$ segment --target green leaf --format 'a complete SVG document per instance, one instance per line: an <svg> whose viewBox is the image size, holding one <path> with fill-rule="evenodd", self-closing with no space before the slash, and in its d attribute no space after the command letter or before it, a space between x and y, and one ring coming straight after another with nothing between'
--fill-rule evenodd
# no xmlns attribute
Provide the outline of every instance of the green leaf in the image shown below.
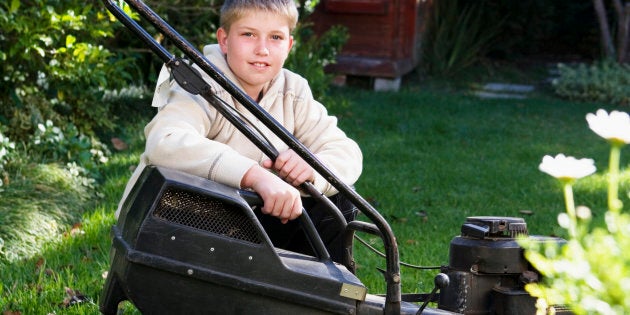
<svg viewBox="0 0 630 315"><path fill-rule="evenodd" d="M66 47L72 47L72 46L76 41L76 37L72 35L67 35L66 38Z"/></svg>
<svg viewBox="0 0 630 315"><path fill-rule="evenodd" d="M36 47L33 47L41 57L45 57L45 50L38 46L34 46Z"/></svg>
<svg viewBox="0 0 630 315"><path fill-rule="evenodd" d="M20 6L20 0L12 0L9 9L9 13L11 14L16 13Z"/></svg>

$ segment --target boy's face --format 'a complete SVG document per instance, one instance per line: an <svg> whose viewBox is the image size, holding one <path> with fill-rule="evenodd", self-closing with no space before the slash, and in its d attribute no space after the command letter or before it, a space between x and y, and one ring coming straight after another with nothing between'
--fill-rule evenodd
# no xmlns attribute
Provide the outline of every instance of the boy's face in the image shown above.
<svg viewBox="0 0 630 315"><path fill-rule="evenodd" d="M255 99L268 82L272 80L280 71L286 59L293 44L293 38L290 34L289 22L275 14L268 12L252 10L243 17L235 21L230 27L229 33L222 28L217 31L217 39L222 51L227 57L228 64L249 96Z"/></svg>

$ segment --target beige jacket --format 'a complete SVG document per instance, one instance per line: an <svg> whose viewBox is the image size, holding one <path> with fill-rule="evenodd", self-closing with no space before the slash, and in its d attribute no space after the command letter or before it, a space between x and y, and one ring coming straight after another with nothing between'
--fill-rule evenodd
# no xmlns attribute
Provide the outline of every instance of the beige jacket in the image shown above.
<svg viewBox="0 0 630 315"><path fill-rule="evenodd" d="M239 187L242 177L251 166L268 158L248 139L201 97L192 95L183 90L174 80L170 80L168 71L163 67L158 80L152 106L158 107L158 113L145 128L146 144L145 151L141 156L139 164L127 185L118 210L143 169L147 165L157 165L176 169L234 187ZM362 154L357 144L338 128L336 118L328 115L325 107L314 99L306 79L284 68L270 84L259 104L311 151L346 184L353 185L362 172ZM289 148L221 87L202 72L215 93L230 106L239 111L268 138L280 153ZM233 82L238 85L238 81L230 70L218 45L208 45L203 51L207 58ZM337 192L319 173L312 184L327 197Z"/></svg>

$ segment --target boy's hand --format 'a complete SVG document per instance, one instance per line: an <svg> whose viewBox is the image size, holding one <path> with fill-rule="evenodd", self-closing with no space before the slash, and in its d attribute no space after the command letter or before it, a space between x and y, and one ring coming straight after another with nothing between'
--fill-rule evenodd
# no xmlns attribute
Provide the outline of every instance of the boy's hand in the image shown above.
<svg viewBox="0 0 630 315"><path fill-rule="evenodd" d="M279 154L274 163L270 160L263 161L263 167L275 170L280 178L284 179L287 182L296 187L307 181L314 181L314 170L296 153L290 149Z"/></svg>
<svg viewBox="0 0 630 315"><path fill-rule="evenodd" d="M255 165L248 170L242 180L241 186L245 188L251 188L260 195L263 200L264 204L261 210L263 213L278 217L283 224L300 216L302 212L302 206L300 193L297 189L289 185L273 174L259 166Z"/></svg>

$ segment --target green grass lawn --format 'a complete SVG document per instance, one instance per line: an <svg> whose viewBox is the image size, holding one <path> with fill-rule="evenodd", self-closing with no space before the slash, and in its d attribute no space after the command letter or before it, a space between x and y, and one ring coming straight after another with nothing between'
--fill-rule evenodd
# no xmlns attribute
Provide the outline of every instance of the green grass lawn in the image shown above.
<svg viewBox="0 0 630 315"><path fill-rule="evenodd" d="M531 234L564 235L554 219L564 208L560 187L552 178L537 170L543 155L562 153L580 158L587 157L595 159L599 173L575 185L576 203L590 206L598 220L605 209L605 174L608 146L588 129L584 115L599 108L615 109L606 105L567 102L541 95L525 100L482 100L465 93L408 86L398 93L374 92L356 88L334 89L331 97L344 100L347 106L334 109L344 130L361 145L364 155L364 173L356 185L357 191L374 205L390 223L397 237L402 261L417 265L444 265L448 263L448 243L456 235L467 216L488 215L525 217ZM97 314L99 295L104 282L103 274L108 270L109 232L115 221L113 213L126 181L142 149L141 124L128 128L129 150L115 153L103 170L104 182L98 190L104 195L80 209L74 209L72 217L57 216L62 231L33 242L39 248L23 255L24 259L0 260L0 310L5 314ZM376 269L384 267L384 260L360 245L355 245L359 276L372 293L382 293L384 288L382 277ZM431 291L434 271L419 271L403 267L403 292ZM0 222L6 213L19 213L23 206L3 197L14 189L10 184L0 195ZM75 201L44 196L48 202L62 209L73 209L69 203ZM359 235L379 248L379 241L371 235ZM621 196L626 203L629 186L624 184ZM13 228L4 226L0 233L9 234ZM40 207L38 211L45 214L49 207ZM128 304L126 313L135 313ZM624 171L625 184L628 178Z"/></svg>
<svg viewBox="0 0 630 315"><path fill-rule="evenodd" d="M365 171L356 189L365 197L374 200L397 234L402 260L409 263L434 266L448 263L449 242L456 235L467 216L487 215L525 217L531 234L552 235L565 235L556 223L555 216L565 209L560 188L554 179L538 170L538 165L544 155L562 153L580 158L587 157L595 159L599 171L607 167L608 145L589 130L585 118L586 113L593 112L601 105L591 104L578 104L541 97L525 100L483 100L463 94L452 95L428 91L410 90L399 93L368 93L364 91L344 91L342 95L351 102L350 108L342 118L343 127L359 142L365 156ZM578 184L575 190L577 203L591 206L601 214L605 205L605 182L601 175ZM358 273L372 288L383 284L374 267L384 267L384 263L358 245L357 254L361 267ZM402 267L404 292L431 290L434 271L418 271Z"/></svg>

